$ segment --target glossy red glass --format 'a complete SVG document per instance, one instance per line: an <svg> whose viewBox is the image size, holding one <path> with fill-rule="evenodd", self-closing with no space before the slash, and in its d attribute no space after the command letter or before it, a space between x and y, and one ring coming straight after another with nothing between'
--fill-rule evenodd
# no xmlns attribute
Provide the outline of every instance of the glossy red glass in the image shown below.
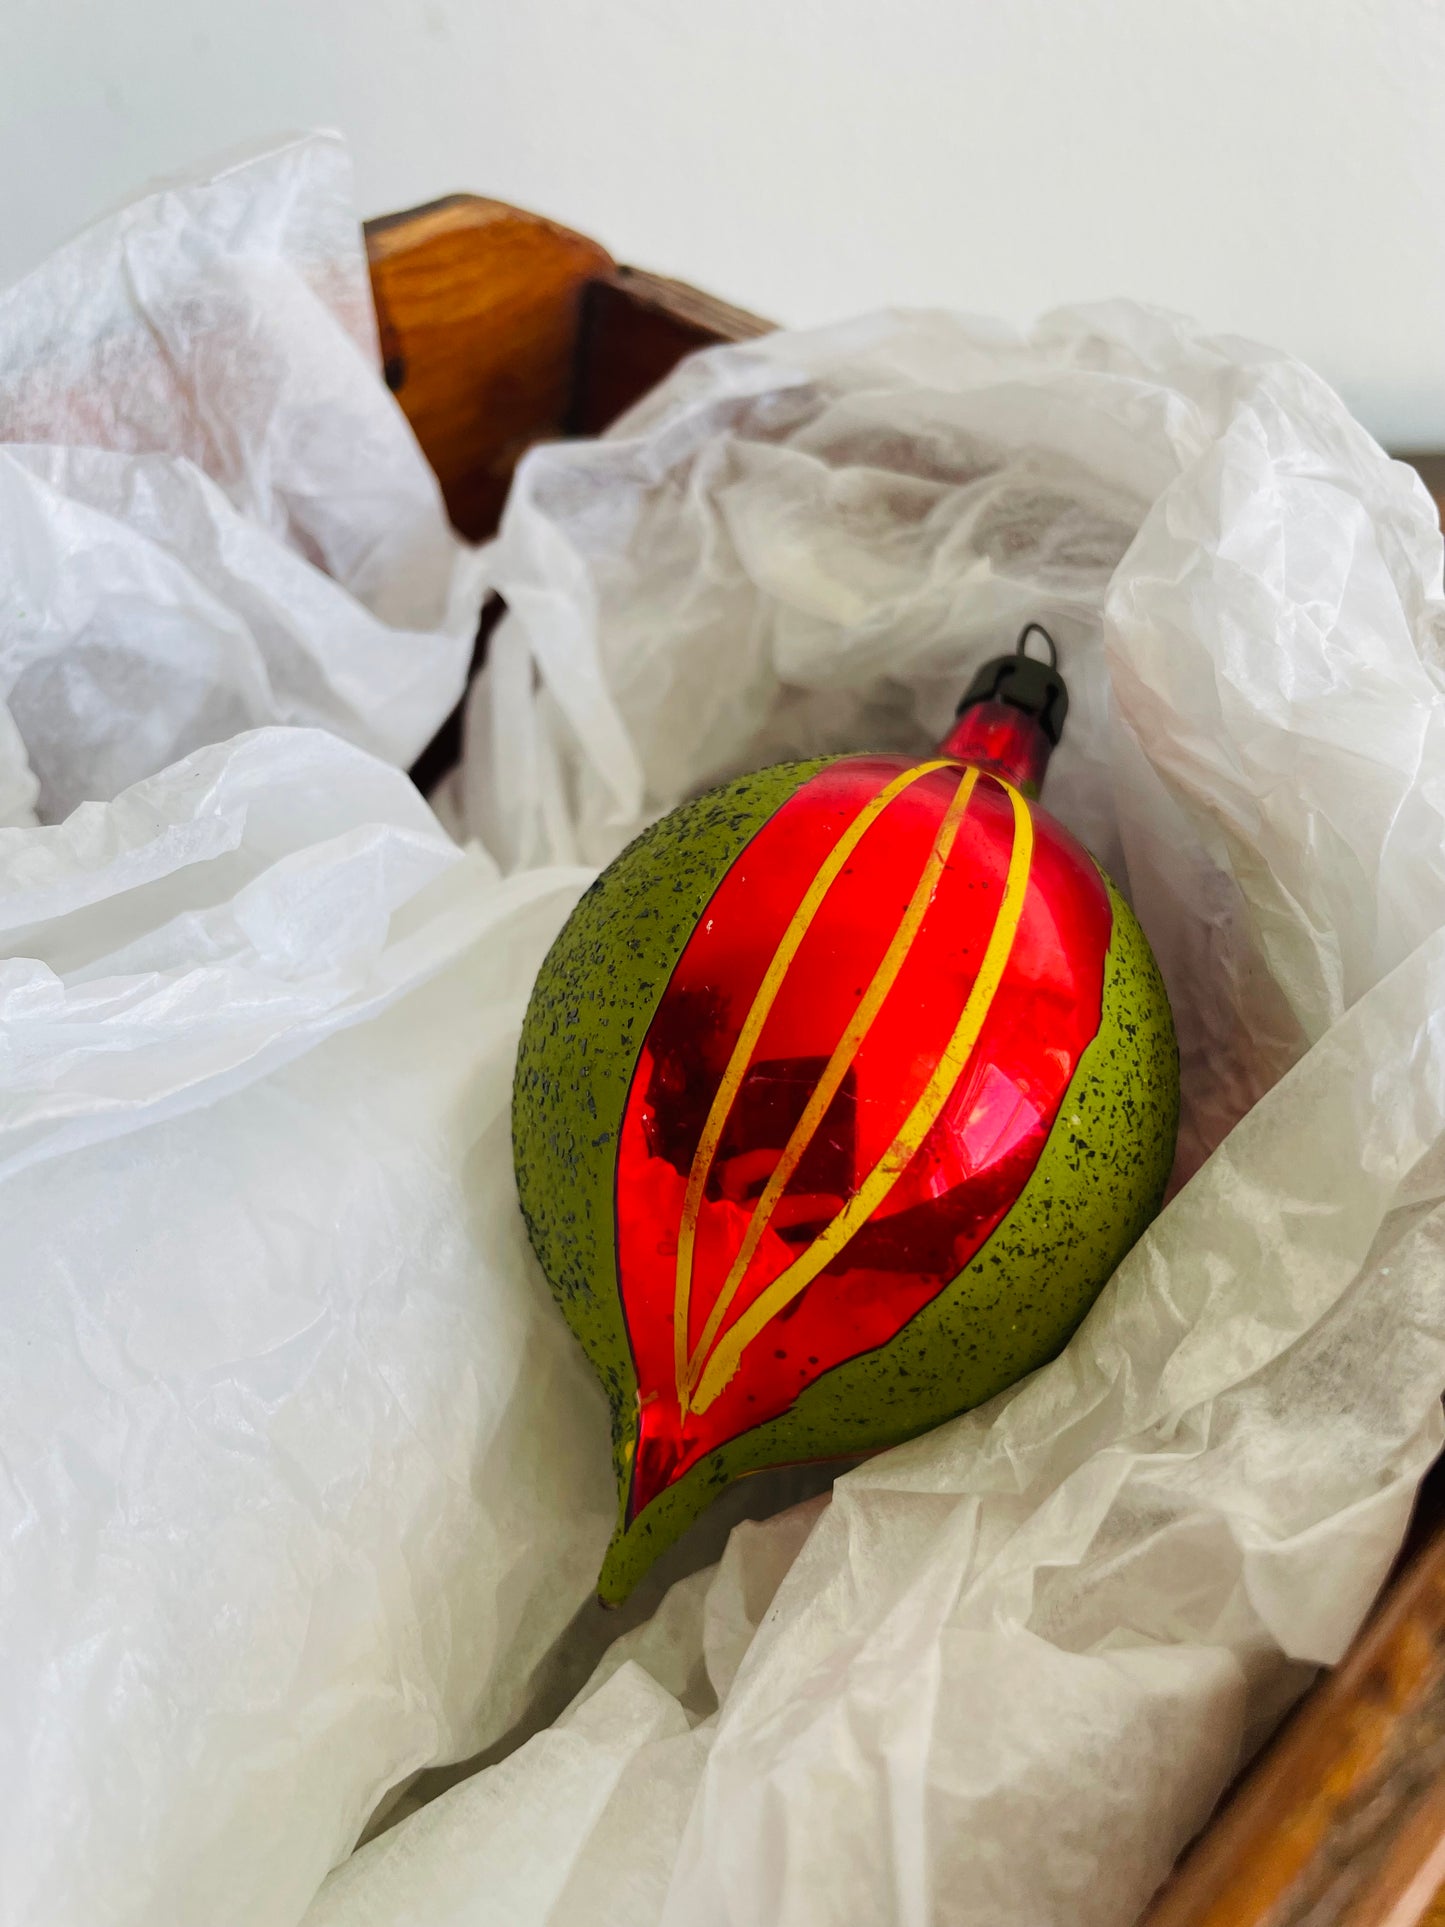
<svg viewBox="0 0 1445 1927"><path fill-rule="evenodd" d="M1034 1167L1080 1055L1098 1028L1111 911L1098 870L1065 830L1003 782L941 756L923 766L880 755L844 758L812 777L758 832L725 875L676 965L640 1054L625 1111L617 1164L616 1221L620 1284L641 1399L629 1517L711 1449L783 1411L819 1375L886 1342L966 1265L1008 1211Z"/></svg>
<svg viewBox="0 0 1445 1927"><path fill-rule="evenodd" d="M1038 798L1053 745L1035 717L1011 704L991 700L975 703L964 709L941 745L940 753L1002 774L1031 798Z"/></svg>

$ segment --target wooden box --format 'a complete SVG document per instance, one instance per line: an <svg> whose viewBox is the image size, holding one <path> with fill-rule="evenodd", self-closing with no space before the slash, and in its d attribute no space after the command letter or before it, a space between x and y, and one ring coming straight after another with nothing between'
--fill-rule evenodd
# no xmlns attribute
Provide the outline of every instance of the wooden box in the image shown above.
<svg viewBox="0 0 1445 1927"><path fill-rule="evenodd" d="M617 264L594 242L527 213L477 197L457 196L368 224L367 236L386 375L437 474L455 525L476 539L495 530L517 458L535 440L598 432L699 346L762 334L769 324L688 288ZM1345 1662L1316 1686L1273 1742L1239 1780L1145 1916L1147 1927L1407 1927L1424 1920L1445 1923L1445 1691L1445 1480L1438 1467L1422 1493L1410 1542ZM424 786L456 760L460 718L451 718L413 771ZM1420 459L1427 483L1445 485L1445 462Z"/></svg>

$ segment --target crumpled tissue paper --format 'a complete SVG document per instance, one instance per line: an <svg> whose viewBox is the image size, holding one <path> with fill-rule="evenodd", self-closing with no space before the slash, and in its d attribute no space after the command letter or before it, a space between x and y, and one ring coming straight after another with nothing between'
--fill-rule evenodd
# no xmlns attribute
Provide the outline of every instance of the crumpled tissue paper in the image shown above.
<svg viewBox="0 0 1445 1927"><path fill-rule="evenodd" d="M1412 472L1386 458L1320 381L1282 355L1117 304L1052 316L1025 338L939 315L893 316L716 351L687 364L597 445L536 450L521 465L491 570L509 608L470 704L467 756L445 803L518 876L553 860L603 862L651 817L709 780L780 755L936 741L975 666L1037 617L1057 634L1074 703L1047 797L1128 890L1160 955L1179 1017L1186 1092L1177 1192L1060 1359L987 1407L844 1476L795 1554L761 1576L757 1633L705 1702L691 1683L706 1660L706 1602L735 1584L757 1536L668 1608L681 1629L701 1587L704 1622L642 1680L623 1669L526 1749L366 1847L324 1888L310 1927L509 1922L509 1927L852 1927L1029 1927L1132 1922L1229 1780L1320 1665L1339 1658L1399 1545L1416 1483L1440 1444L1445 1344L1445 690L1441 672L1441 542L1432 505ZM575 1817L518 1870L511 1843L556 1796Z"/></svg>
<svg viewBox="0 0 1445 1927"><path fill-rule="evenodd" d="M734 1529L719 1565L677 1582L650 1619L615 1643L561 1718L494 1767L464 1781L354 1854L326 1885L304 1927L390 1927L403 1920L439 1927L483 1927L548 1918L574 1926L653 1919L672 1864L677 1838L697 1789L721 1696L725 1695L781 1579L814 1522L814 1502Z"/></svg>
<svg viewBox="0 0 1445 1927"><path fill-rule="evenodd" d="M590 872L560 868L508 880L450 839L402 772L459 695L476 625L481 561L449 532L436 481L384 383L345 149L328 136L290 142L122 209L0 298L0 1469L0 1919L9 1927L290 1927L381 1802L416 1770L493 1745L528 1710L540 1662L590 1589L612 1517L603 1403L533 1267L512 1197L507 1119L515 1041L534 969Z"/></svg>
<svg viewBox="0 0 1445 1927"><path fill-rule="evenodd" d="M591 1588L613 1514L603 1400L533 1267L514 1202L508 1151L512 1059L532 974L587 876L555 869L507 880L446 837L407 777L329 734L273 727L209 748L55 827L0 830L0 1201L6 1286L0 1309L0 1788L0 1920L60 1927L263 1927L293 1922L386 1792L418 1768L491 1744L525 1711L532 1672Z"/></svg>
<svg viewBox="0 0 1445 1927"><path fill-rule="evenodd" d="M78 801L104 799L197 747L272 721L322 725L400 765L414 760L462 692L481 596L480 560L450 532L436 480L379 375L380 354L364 249L351 202L349 157L339 139L319 135L286 142L203 177L172 182L101 221L0 296L0 824L60 820Z"/></svg>

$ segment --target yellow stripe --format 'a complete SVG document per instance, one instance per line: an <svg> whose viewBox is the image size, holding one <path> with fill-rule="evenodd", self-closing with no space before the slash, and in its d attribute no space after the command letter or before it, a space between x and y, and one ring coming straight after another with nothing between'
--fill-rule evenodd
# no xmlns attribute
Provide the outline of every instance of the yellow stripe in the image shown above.
<svg viewBox="0 0 1445 1927"><path fill-rule="evenodd" d="M899 774L860 810L818 869L782 937L750 1007L709 1110L690 1170L679 1229L674 1304L674 1349L675 1377L680 1405L686 1414L688 1366L687 1334L696 1224L708 1176L728 1117L771 1008L805 934L826 895L867 830L892 801L907 788L936 769L957 766L942 757L916 765Z"/></svg>
<svg viewBox="0 0 1445 1927"><path fill-rule="evenodd" d="M918 882L886 952L842 1034L753 1211L744 1236L688 1366L687 1391L691 1391L767 1227L777 1203L805 1153L910 952L956 838L980 772L970 767L964 774L940 824Z"/></svg>
<svg viewBox="0 0 1445 1927"><path fill-rule="evenodd" d="M969 1058L1007 967L1025 900L1032 857L1033 831L1027 803L1012 786L1004 783L1013 810L1013 842L999 911L977 976L956 1027L929 1080L893 1142L849 1202L802 1255L765 1289L723 1336L704 1369L691 1406L701 1414L733 1378L746 1346L818 1275L887 1197L942 1111Z"/></svg>

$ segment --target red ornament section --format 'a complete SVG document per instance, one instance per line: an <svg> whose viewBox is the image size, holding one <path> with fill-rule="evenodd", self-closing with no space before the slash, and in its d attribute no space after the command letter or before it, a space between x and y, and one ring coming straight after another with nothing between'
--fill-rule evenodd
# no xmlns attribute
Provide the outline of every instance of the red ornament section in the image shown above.
<svg viewBox="0 0 1445 1927"><path fill-rule="evenodd" d="M641 1401L629 1517L715 1447L780 1414L821 1374L889 1340L966 1266L1009 1210L1033 1170L1080 1057L1098 1029L1111 911L1098 871L1072 837L995 775L942 758L918 764L879 755L838 760L807 781L756 834L721 881L676 965L639 1054L617 1151L618 1272Z"/></svg>

